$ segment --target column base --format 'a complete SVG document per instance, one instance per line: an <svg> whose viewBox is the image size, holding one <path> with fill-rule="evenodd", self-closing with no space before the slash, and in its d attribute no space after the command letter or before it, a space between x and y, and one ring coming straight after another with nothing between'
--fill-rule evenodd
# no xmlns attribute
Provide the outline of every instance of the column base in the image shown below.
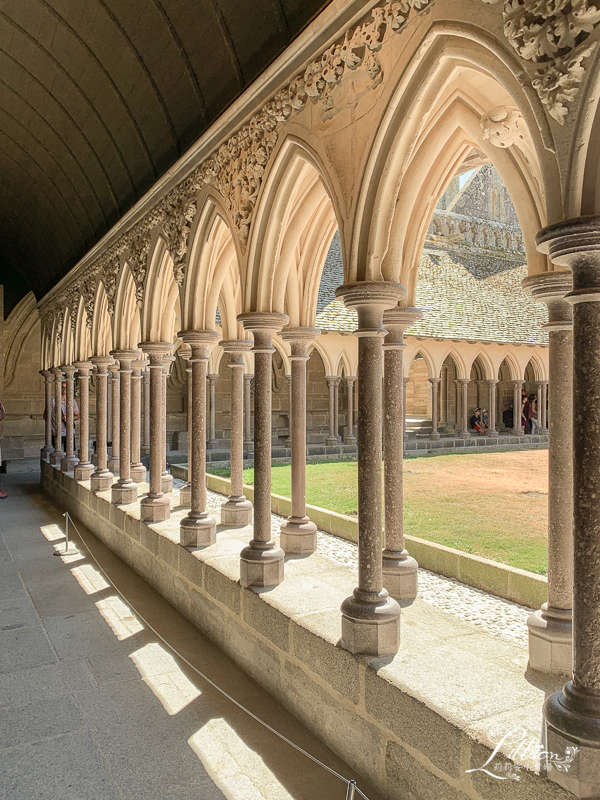
<svg viewBox="0 0 600 800"><path fill-rule="evenodd" d="M487 430L484 434L488 437L497 438L499 435L498 431L496 430Z"/></svg>
<svg viewBox="0 0 600 800"><path fill-rule="evenodd" d="M119 474L120 470L119 458L110 458L107 463L107 468L115 475Z"/></svg>
<svg viewBox="0 0 600 800"><path fill-rule="evenodd" d="M218 448L218 444L219 444L217 440L208 440L206 443L206 448L211 450L216 449Z"/></svg>
<svg viewBox="0 0 600 800"><path fill-rule="evenodd" d="M74 467L74 479L77 481L86 481L90 479L94 471L94 466L90 463L80 463Z"/></svg>
<svg viewBox="0 0 600 800"><path fill-rule="evenodd" d="M165 495L153 496L147 495L140 500L140 520L147 522L160 522L170 519L170 504L168 499Z"/></svg>
<svg viewBox="0 0 600 800"><path fill-rule="evenodd" d="M136 483L142 483L146 482L147 474L146 467L142 464L132 464L130 467L130 475L131 479Z"/></svg>
<svg viewBox="0 0 600 800"><path fill-rule="evenodd" d="M191 507L191 498L192 488L190 483L188 481L185 486L181 488L179 496L179 507Z"/></svg>
<svg viewBox="0 0 600 800"><path fill-rule="evenodd" d="M61 472L72 472L79 462L78 456L72 455L70 456L66 455L61 462Z"/></svg>
<svg viewBox="0 0 600 800"><path fill-rule="evenodd" d="M53 466L59 466L62 459L66 457L66 453L60 450L58 451L56 450L51 453L50 458L50 464Z"/></svg>
<svg viewBox="0 0 600 800"><path fill-rule="evenodd" d="M252 513L253 507L251 502L243 496L239 498L229 497L227 501L221 505L221 523L230 526L245 526L252 523Z"/></svg>
<svg viewBox="0 0 600 800"><path fill-rule="evenodd" d="M439 433L433 433L429 434L429 439L433 441L437 441L440 440L441 437Z"/></svg>
<svg viewBox="0 0 600 800"><path fill-rule="evenodd" d="M97 453L93 453L90 459L92 464L95 468L97 467L98 459Z"/></svg>
<svg viewBox="0 0 600 800"><path fill-rule="evenodd" d="M50 446L45 446L41 449L40 454L41 461L42 460L47 461L50 461L50 457L53 452L54 452L54 448Z"/></svg>
<svg viewBox="0 0 600 800"><path fill-rule="evenodd" d="M122 481L121 480L112 486L111 491L111 503L117 505L126 505L135 502L137 499L137 484L129 478Z"/></svg>
<svg viewBox="0 0 600 800"><path fill-rule="evenodd" d="M216 540L216 521L204 511L202 517L192 517L189 515L182 519L180 526L180 544L184 547L199 547L208 546L214 544Z"/></svg>
<svg viewBox="0 0 600 800"><path fill-rule="evenodd" d="M544 717L546 721L546 743L548 778L579 798L597 799L600 795L600 698L596 696L585 696L574 689L572 682L568 682L563 689L547 698L544 704ZM553 766L553 761L561 766L560 770Z"/></svg>
<svg viewBox="0 0 600 800"><path fill-rule="evenodd" d="M284 574L284 551L280 548L274 547L272 543L264 543L266 549L259 549L250 545L244 548L240 554L240 582L243 587L247 588L251 586L266 587L278 586L282 582Z"/></svg>
<svg viewBox="0 0 600 800"><path fill-rule="evenodd" d="M511 435L516 436L523 436L524 434L524 432L522 428L514 429L515 428L511 429Z"/></svg>
<svg viewBox="0 0 600 800"><path fill-rule="evenodd" d="M570 677L572 673L572 612L555 609L549 609L545 603L541 609L533 613L528 617L527 624L529 631L529 668L541 672L552 675Z"/></svg>
<svg viewBox="0 0 600 800"><path fill-rule="evenodd" d="M338 445L338 441L336 437L332 437L328 437L325 442L326 446L336 446Z"/></svg>
<svg viewBox="0 0 600 800"><path fill-rule="evenodd" d="M377 602L369 602L362 598L360 590L356 589L353 596L347 598L342 604L342 628L341 647L354 654L362 654L376 656L397 654L400 642L400 619L401 609L397 602L388 596L388 592L384 589L379 593Z"/></svg>
<svg viewBox="0 0 600 800"><path fill-rule="evenodd" d="M290 517L281 525L280 544L286 554L301 555L306 555L315 552L317 548L317 525L306 516L302 518Z"/></svg>
<svg viewBox="0 0 600 800"><path fill-rule="evenodd" d="M169 473L163 473L161 477L161 491L164 493L168 493L172 492L173 486L173 476Z"/></svg>
<svg viewBox="0 0 600 800"><path fill-rule="evenodd" d="M383 584L392 598L397 601L415 600L418 593L418 562L405 550L398 553L389 551L389 555L384 549L382 561L382 570Z"/></svg>
<svg viewBox="0 0 600 800"><path fill-rule="evenodd" d="M357 444L357 438L354 436L346 436L344 440L344 444L353 446Z"/></svg>
<svg viewBox="0 0 600 800"><path fill-rule="evenodd" d="M471 433L467 431L465 432L462 431L458 432L457 437L463 439L467 439L471 438Z"/></svg>
<svg viewBox="0 0 600 800"><path fill-rule="evenodd" d="M108 470L101 470L103 471L92 473L90 480L90 488L92 492L103 492L109 490L114 482L114 475Z"/></svg>

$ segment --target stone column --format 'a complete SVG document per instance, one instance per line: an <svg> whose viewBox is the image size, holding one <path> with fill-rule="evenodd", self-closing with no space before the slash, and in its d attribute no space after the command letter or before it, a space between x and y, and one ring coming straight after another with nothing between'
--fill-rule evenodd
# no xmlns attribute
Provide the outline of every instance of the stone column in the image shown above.
<svg viewBox="0 0 600 800"><path fill-rule="evenodd" d="M216 520L206 512L206 390L207 368L210 351L219 338L219 334L211 330L191 330L179 332L178 336L191 347L192 383L192 412L191 461L192 473L191 507L188 515L180 521L180 544L185 547L195 547L213 544L216 540Z"/></svg>
<svg viewBox="0 0 600 800"><path fill-rule="evenodd" d="M161 442L162 450L162 475L161 480L162 492L167 493L172 492L173 484L173 479L168 469L166 440L167 436L167 388L170 366L177 358L168 352L163 359L163 387L162 404L163 434Z"/></svg>
<svg viewBox="0 0 600 800"><path fill-rule="evenodd" d="M217 374L208 374L207 376L209 384L209 402L210 414L209 419L210 421L209 436L207 443L207 449L217 449L219 444L216 438L216 426L215 422L216 406L216 381L220 375Z"/></svg>
<svg viewBox="0 0 600 800"><path fill-rule="evenodd" d="M164 371L163 359L172 350L172 344L167 342L147 342L139 345L143 352L149 357L150 383L150 428L151 432L150 447L150 464L149 493L140 500L140 517L143 521L156 522L167 520L170 516L170 503L162 488L162 474L164 462L165 419L163 411L164 379Z"/></svg>
<svg viewBox="0 0 600 800"><path fill-rule="evenodd" d="M191 347L186 343L179 349L179 354L186 363L187 383L187 423L188 445L187 483L181 488L179 496L180 501L179 504L182 507L191 507L192 484L191 443L193 420L192 373L191 359L192 353Z"/></svg>
<svg viewBox="0 0 600 800"><path fill-rule="evenodd" d="M470 438L471 435L468 429L468 425L469 421L468 416L468 387L471 379L457 379L457 383L460 385L461 393L461 413L462 427L458 434L458 438Z"/></svg>
<svg viewBox="0 0 600 800"><path fill-rule="evenodd" d="M244 376L244 445L249 456L253 453L253 446L254 444L252 436L251 418L252 414L251 405L251 388L254 375L250 373L246 373Z"/></svg>
<svg viewBox="0 0 600 800"><path fill-rule="evenodd" d="M384 546L382 557L383 584L393 598L400 601L413 599L417 596L418 584L418 563L408 553L404 546L403 529L403 458L404 438L403 434L404 412L403 352L405 347L403 336L405 330L423 317L419 309L408 307L396 307L383 312L383 325L387 331L383 344L384 356L384 394L383 403L384 421L383 425L384 447Z"/></svg>
<svg viewBox="0 0 600 800"><path fill-rule="evenodd" d="M306 394L307 380L306 376L307 348L320 334L320 329L299 327L284 329L279 337L290 344L291 352L290 358L291 364L290 424L291 446L291 514L281 526L280 544L285 553L299 555L313 553L317 548L316 526L306 514Z"/></svg>
<svg viewBox="0 0 600 800"><path fill-rule="evenodd" d="M63 373L61 368L55 367L50 370L54 376L55 398L54 416L55 438L55 447L50 457L50 463L54 466L60 466L60 463L66 455L62 448L62 387Z"/></svg>
<svg viewBox="0 0 600 800"><path fill-rule="evenodd" d="M347 431L346 438L344 443L350 445L356 444L356 438L354 434L354 384L356 380L356 376L348 376L345 378L347 390Z"/></svg>
<svg viewBox="0 0 600 800"><path fill-rule="evenodd" d="M231 493L226 501L221 507L221 522L226 525L243 526L251 524L252 520L252 503L243 495L243 450L244 446L243 433L244 353L252 348L253 344L250 340L230 340L221 342L221 346L225 352L230 353L231 385Z"/></svg>
<svg viewBox="0 0 600 800"><path fill-rule="evenodd" d="M538 425L539 433L544 434L548 433L547 421L546 416L547 393L548 381L537 382L538 392Z"/></svg>
<svg viewBox="0 0 600 800"><path fill-rule="evenodd" d="M79 461L75 453L74 440L74 376L77 369L72 365L65 365L61 367L65 377L66 389L66 451L65 456L61 462L61 472L71 472Z"/></svg>
<svg viewBox="0 0 600 800"><path fill-rule="evenodd" d="M521 423L522 399L522 388L524 384L524 380L515 380L514 382L513 405L513 425L512 434L516 436L521 436L525 434Z"/></svg>
<svg viewBox="0 0 600 800"><path fill-rule="evenodd" d="M496 404L496 387L498 383L497 379L486 380L488 387L488 429L485 436L498 437L498 432L496 426L496 419L497 415Z"/></svg>
<svg viewBox="0 0 600 800"><path fill-rule="evenodd" d="M284 376L288 383L288 434L284 442L286 448L290 449L292 445L291 442L291 430L292 422L291 424L292 392L292 378L291 374L286 374Z"/></svg>
<svg viewBox="0 0 600 800"><path fill-rule="evenodd" d="M409 435L406 429L406 388L408 383L410 379L409 377L403 377L402 390L402 409L403 419L402 423L403 427L403 440L407 442Z"/></svg>
<svg viewBox="0 0 600 800"><path fill-rule="evenodd" d="M137 500L137 484L131 477L131 452L130 448L131 432L131 375L132 371L131 362L138 357L137 351L121 350L115 350L110 353L119 363L120 384L119 388L120 406L119 410L120 426L119 451L120 477L118 481L112 486L111 495L111 502L116 505L127 505Z"/></svg>
<svg viewBox="0 0 600 800"><path fill-rule="evenodd" d="M41 451L41 460L50 461L50 456L54 449L52 442L52 420L51 415L52 385L53 378L51 370L41 370L40 373L45 379L45 444Z"/></svg>
<svg viewBox="0 0 600 800"><path fill-rule="evenodd" d="M551 343L549 430L549 442L557 438L568 397L573 398L573 615L572 619L573 641L572 678L561 691L548 697L543 707L547 726L546 751L564 754L566 747L577 746L579 750L569 771L565 773L552 769L547 776L579 797L600 797L600 502L600 373L600 216L582 217L552 225L541 231L537 238L538 249L548 252L554 265L572 268L573 289L565 298L573 307L573 392L564 391L561 400L557 383L567 378L569 351L569 333L567 329L550 331Z"/></svg>
<svg viewBox="0 0 600 800"><path fill-rule="evenodd" d="M146 467L141 460L141 445L140 441L141 433L142 387L142 370L147 366L148 362L143 359L139 359L139 353L135 360L132 361L131 392L131 454L130 477L136 483L145 483L147 475Z"/></svg>
<svg viewBox="0 0 600 800"><path fill-rule="evenodd" d="M109 377L108 366L113 363L113 359L107 356L98 356L91 359L97 370L96 377L96 448L97 462L96 469L90 479L90 487L93 492L106 491L111 488L114 478L107 466L107 415L108 405L107 390Z"/></svg>
<svg viewBox="0 0 600 800"><path fill-rule="evenodd" d="M440 422L442 425L446 425L448 418L448 390L447 367L442 366L440 373L440 404L439 412Z"/></svg>
<svg viewBox="0 0 600 800"><path fill-rule="evenodd" d="M289 322L287 315L267 312L250 312L238 315L238 321L242 323L245 330L252 332L254 339L255 378L254 435L254 505L253 538L249 545L242 550L240 556L240 581L243 587L256 586L276 586L283 580L284 566L284 551L275 546L271 531L271 457L272 401L271 380L273 347L271 338Z"/></svg>
<svg viewBox="0 0 600 800"><path fill-rule="evenodd" d="M149 453L150 449L150 372L148 368L142 373L143 379L143 405L144 409L143 418L143 429L142 452L145 454Z"/></svg>
<svg viewBox="0 0 600 800"><path fill-rule="evenodd" d="M111 439L112 441L112 451L111 456L108 462L108 469L116 476L119 472L120 467L119 460L120 422L119 413L120 415L120 390L119 367L118 363L112 363L108 368L110 374L111 396L109 401L111 409L112 425Z"/></svg>
<svg viewBox="0 0 600 800"><path fill-rule="evenodd" d="M399 646L400 628L400 607L382 586L382 490L381 473L382 451L382 340L386 332L382 325L383 310L394 308L407 292L401 285L388 282L356 282L341 286L336 291L336 298L343 300L346 306L358 312L358 328L355 334L358 338L358 545L358 585L351 596L342 603L342 629L341 646L351 652L377 656L396 653Z"/></svg>
<svg viewBox="0 0 600 800"><path fill-rule="evenodd" d="M78 481L85 481L89 479L94 471L89 455L89 388L90 372L93 366L91 362L87 361L77 361L72 365L78 369L79 390L80 402L79 400L80 412L80 459L78 464L74 468L74 478Z"/></svg>
<svg viewBox="0 0 600 800"><path fill-rule="evenodd" d="M337 444L341 443L341 437L339 433L339 389L341 378L335 378L334 387L334 434L336 438L336 442Z"/></svg>
<svg viewBox="0 0 600 800"><path fill-rule="evenodd" d="M440 435L438 432L438 413L439 405L438 401L439 395L439 389L441 378L428 378L431 385L432 407L432 432L429 436L430 439L435 441L440 439Z"/></svg>
<svg viewBox="0 0 600 800"><path fill-rule="evenodd" d="M573 317L571 304L564 299L572 289L573 281L570 271L557 271L530 276L523 281L523 288L531 293L534 299L546 303L548 310L548 323L544 326L549 332L550 423L548 466L548 602L528 618L529 638L529 666L533 669L550 674L570 676L572 667L573 542Z"/></svg>
<svg viewBox="0 0 600 800"><path fill-rule="evenodd" d="M326 446L336 446L338 442L336 434L335 423L336 416L335 409L335 391L337 378L334 376L326 376L325 379L327 383L329 392L329 433L326 442Z"/></svg>

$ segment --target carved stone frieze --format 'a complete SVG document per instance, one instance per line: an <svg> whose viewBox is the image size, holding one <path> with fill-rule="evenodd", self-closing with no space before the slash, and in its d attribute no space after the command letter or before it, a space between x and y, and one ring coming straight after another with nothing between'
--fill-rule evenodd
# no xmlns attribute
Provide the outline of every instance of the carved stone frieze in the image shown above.
<svg viewBox="0 0 600 800"><path fill-rule="evenodd" d="M141 308L144 296L144 287L147 270L147 265L151 242L151 237L149 232L143 231L141 236L137 239L132 241L129 247L128 262L134 279L135 289L136 304Z"/></svg>
<svg viewBox="0 0 600 800"><path fill-rule="evenodd" d="M549 113L560 125L564 124L569 104L575 99L585 74L582 61L591 55L595 46L581 45L600 23L600 8L596 0L507 0L503 5L504 32L510 44L525 61L540 65L532 80L533 85ZM498 0L482 0L488 4L494 4Z"/></svg>
<svg viewBox="0 0 600 800"><path fill-rule="evenodd" d="M94 274L90 273L83 278L80 285L80 291L84 301L84 308L86 319L86 326L91 329L92 325L95 302L97 283Z"/></svg>
<svg viewBox="0 0 600 800"><path fill-rule="evenodd" d="M117 279L120 263L118 259L114 259L103 264L100 274L100 278L104 286L107 298L108 312L111 317L114 315Z"/></svg>

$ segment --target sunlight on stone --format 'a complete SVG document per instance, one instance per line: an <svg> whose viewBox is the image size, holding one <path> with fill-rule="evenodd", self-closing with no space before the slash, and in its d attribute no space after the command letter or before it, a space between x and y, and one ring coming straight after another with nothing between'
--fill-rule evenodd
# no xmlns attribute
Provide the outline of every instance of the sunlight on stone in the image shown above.
<svg viewBox="0 0 600 800"><path fill-rule="evenodd" d="M54 541L58 539L63 539L66 533L56 524L49 524L51 525L41 526L40 529L43 535L50 541Z"/></svg>
<svg viewBox="0 0 600 800"><path fill-rule="evenodd" d="M167 712L171 715L177 714L191 702L201 695L200 691L187 677L176 662L175 658L158 643L151 643L130 655L145 683L149 686L160 701Z"/></svg>
<svg viewBox="0 0 600 800"><path fill-rule="evenodd" d="M85 564L70 571L88 595L96 593L105 589L109 588L109 585L98 570L90 564Z"/></svg>
<svg viewBox="0 0 600 800"><path fill-rule="evenodd" d="M260 755L248 746L232 727L223 718L216 718L209 721L187 741L201 760L206 771L228 800L261 800L265 797L275 797L279 800L293 800L293 798L265 763ZM246 777L252 775L252 780Z"/></svg>
<svg viewBox="0 0 600 800"><path fill-rule="evenodd" d="M124 640L144 630L142 625L118 596L113 596L96 602L96 606L119 640Z"/></svg>

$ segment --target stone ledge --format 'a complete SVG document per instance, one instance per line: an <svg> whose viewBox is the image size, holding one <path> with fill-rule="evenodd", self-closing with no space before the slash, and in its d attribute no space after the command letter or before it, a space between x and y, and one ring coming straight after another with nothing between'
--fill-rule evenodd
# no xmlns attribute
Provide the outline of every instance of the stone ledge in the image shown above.
<svg viewBox="0 0 600 800"><path fill-rule="evenodd" d="M544 691L525 681L526 648L490 636L461 621L418 600L403 610L401 652L394 658L355 657L340 649L340 602L352 591L356 578L350 569L337 565L317 553L308 558L286 559L284 583L270 590L244 590L239 583L239 552L251 536L251 530L219 527L216 545L190 552L176 544L179 522L184 513L173 504L172 519L154 526L139 522L139 506L111 507L109 492L92 495L88 482L77 483L70 474L62 474L45 462L42 466L42 486L228 654L354 768L369 778L389 800L410 796L425 800L448 798L492 800L498 793L497 781L482 774L465 774L469 764L482 765L500 734L519 724L539 740ZM563 800L570 795L533 771L524 770L530 800Z"/></svg>

